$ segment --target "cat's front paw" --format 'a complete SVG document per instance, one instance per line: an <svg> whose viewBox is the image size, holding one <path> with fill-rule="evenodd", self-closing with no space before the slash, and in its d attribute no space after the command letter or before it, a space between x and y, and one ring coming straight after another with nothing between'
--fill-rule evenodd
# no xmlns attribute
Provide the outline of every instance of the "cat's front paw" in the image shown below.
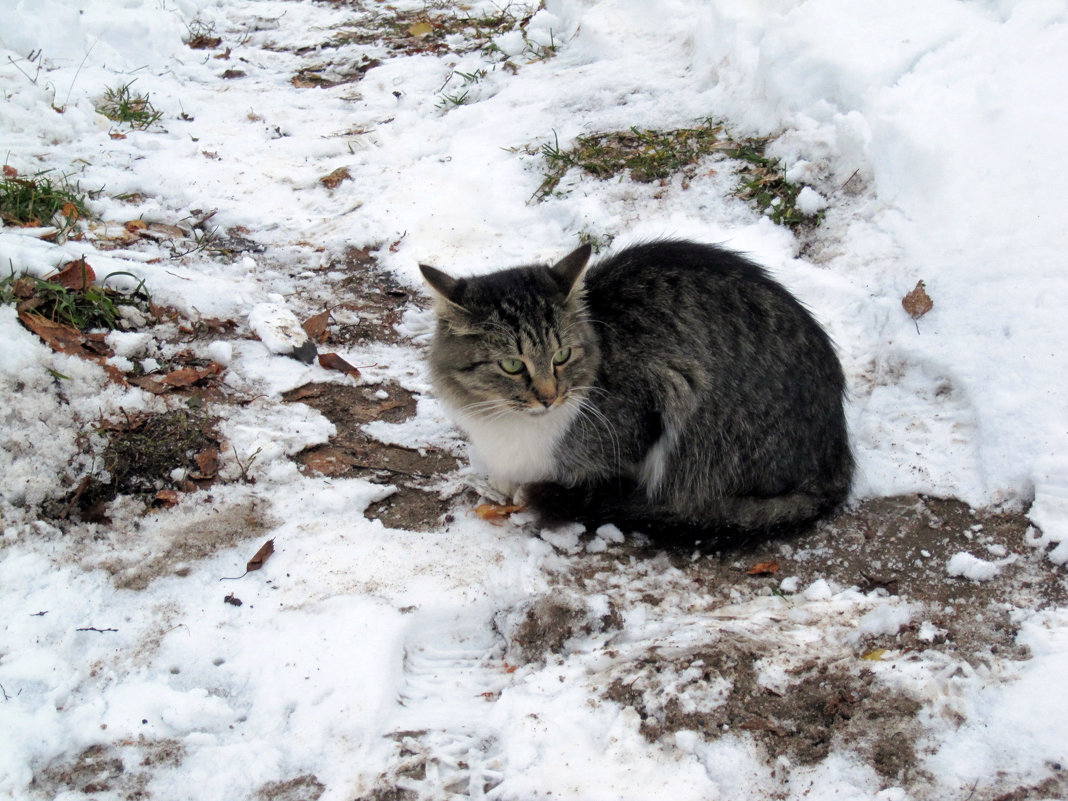
<svg viewBox="0 0 1068 801"><path fill-rule="evenodd" d="M518 503L517 498L522 486L516 482L507 480L500 477L490 476L488 481L491 488L502 497L504 501Z"/></svg>

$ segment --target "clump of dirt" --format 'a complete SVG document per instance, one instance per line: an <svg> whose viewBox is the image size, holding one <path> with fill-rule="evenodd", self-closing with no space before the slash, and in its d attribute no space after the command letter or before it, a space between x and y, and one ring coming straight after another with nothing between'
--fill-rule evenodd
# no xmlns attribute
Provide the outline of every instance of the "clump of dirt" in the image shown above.
<svg viewBox="0 0 1068 801"><path fill-rule="evenodd" d="M256 797L262 801L317 801L325 790L325 786L315 775L305 774L288 780L268 782L257 790Z"/></svg>
<svg viewBox="0 0 1068 801"><path fill-rule="evenodd" d="M178 765L184 756L184 749L179 742L169 739L148 741L142 740L90 746L73 756L54 761L35 774L30 784L30 791L36 797L51 799L70 792L86 795L101 793L109 793L125 799L146 798L152 769Z"/></svg>
<svg viewBox="0 0 1068 801"><path fill-rule="evenodd" d="M305 472L338 477L357 477L380 483L395 484L398 492L366 509L365 517L380 520L386 527L410 530L427 530L436 528L452 506L452 498L442 498L438 488L442 476L456 469L457 461L452 455L438 449L427 447L416 449L382 443L365 433L361 426L375 420L397 423L412 417L416 408L416 395L394 383L368 387L323 383L304 385L283 395L287 401L304 403L318 410L336 426L337 434L327 443L306 449L295 456Z"/></svg>
<svg viewBox="0 0 1068 801"><path fill-rule="evenodd" d="M518 665L542 661L547 654L561 654L566 652L568 642L576 637L611 633L622 628L623 620L619 611L613 603L609 602L606 610L593 610L581 597L553 594L523 605L517 610L508 610L499 614L495 624L509 642L505 661Z"/></svg>
<svg viewBox="0 0 1068 801"><path fill-rule="evenodd" d="M215 428L215 420L193 408L180 408L162 413L129 415L123 420L105 424L100 429L109 439L99 455L100 468L92 475L86 477L68 500L60 516L64 517L75 508L83 520L97 522L106 520L104 506L120 495L133 495L150 502L163 489L191 490L210 485L216 474L220 440Z"/></svg>

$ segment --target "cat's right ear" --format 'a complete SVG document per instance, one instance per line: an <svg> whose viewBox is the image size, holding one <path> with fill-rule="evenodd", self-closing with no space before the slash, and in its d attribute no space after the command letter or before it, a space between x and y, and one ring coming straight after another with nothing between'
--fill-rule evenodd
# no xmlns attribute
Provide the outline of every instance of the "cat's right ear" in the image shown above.
<svg viewBox="0 0 1068 801"><path fill-rule="evenodd" d="M592 246L587 243L576 249L553 266L550 271L557 284L565 294L570 295L578 284L581 276L588 262L592 252Z"/></svg>

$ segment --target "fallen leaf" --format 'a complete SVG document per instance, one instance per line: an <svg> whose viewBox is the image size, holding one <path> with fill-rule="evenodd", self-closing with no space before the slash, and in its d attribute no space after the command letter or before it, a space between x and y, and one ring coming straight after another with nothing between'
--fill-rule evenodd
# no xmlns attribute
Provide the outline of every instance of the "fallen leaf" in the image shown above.
<svg viewBox="0 0 1068 801"><path fill-rule="evenodd" d="M199 468L199 478L209 478L213 477L217 474L219 455L217 448L208 448L193 456Z"/></svg>
<svg viewBox="0 0 1068 801"><path fill-rule="evenodd" d="M409 27L407 31L408 35L414 38L422 38L430 34L433 30L433 25L429 22L424 21L416 23Z"/></svg>
<svg viewBox="0 0 1068 801"><path fill-rule="evenodd" d="M299 401L308 398L321 397L325 391L324 385L312 382L282 393L283 400L290 402Z"/></svg>
<svg viewBox="0 0 1068 801"><path fill-rule="evenodd" d="M333 189L340 185L344 180L351 180L351 174L346 167L341 167L336 169L327 175L320 178L320 182L329 189Z"/></svg>
<svg viewBox="0 0 1068 801"><path fill-rule="evenodd" d="M747 571L747 574L753 576L772 575L780 571L780 565L775 561L771 561L769 562L761 562L756 564Z"/></svg>
<svg viewBox="0 0 1068 801"><path fill-rule="evenodd" d="M114 140L123 140L127 138L126 135L118 132L110 132L109 137Z"/></svg>
<svg viewBox="0 0 1068 801"><path fill-rule="evenodd" d="M229 69L223 72L221 76L224 79L234 79L239 78L246 77L246 73L244 71L235 69Z"/></svg>
<svg viewBox="0 0 1068 801"><path fill-rule="evenodd" d="M876 648L862 655L861 659L869 661L882 661L887 651L886 649Z"/></svg>
<svg viewBox="0 0 1068 801"><path fill-rule="evenodd" d="M156 493L155 500L165 506L169 507L173 507L179 503L179 497L177 491L165 489Z"/></svg>
<svg viewBox="0 0 1068 801"><path fill-rule="evenodd" d="M3 169L3 174L7 179L16 178L18 174L18 170L12 166L4 164Z"/></svg>
<svg viewBox="0 0 1068 801"><path fill-rule="evenodd" d="M148 224L140 219L135 219L127 221L123 225L125 230L132 234L136 234L148 228Z"/></svg>
<svg viewBox="0 0 1068 801"><path fill-rule="evenodd" d="M240 607L243 603L240 599L236 597L234 593L231 593L224 597L224 602L230 605L236 606Z"/></svg>
<svg viewBox="0 0 1068 801"><path fill-rule="evenodd" d="M162 384L157 380L148 376L140 376L138 377L129 377L128 382L133 385L157 395L164 394L171 391L173 387Z"/></svg>
<svg viewBox="0 0 1068 801"><path fill-rule="evenodd" d="M906 294L902 300L902 305L906 311L914 320L918 319L928 312L933 308L933 301L926 292L924 281L919 280L913 290Z"/></svg>
<svg viewBox="0 0 1068 801"><path fill-rule="evenodd" d="M306 320L302 325L303 329L311 340L318 342L323 342L326 338L328 325L330 317L330 310L328 309Z"/></svg>
<svg viewBox="0 0 1068 801"><path fill-rule="evenodd" d="M186 44L192 49L213 49L219 46L222 41L220 37L214 37L204 34L200 34L190 39Z"/></svg>
<svg viewBox="0 0 1068 801"><path fill-rule="evenodd" d="M68 220L76 220L80 218L80 213L76 205L72 202L68 201L62 206L61 211L62 215Z"/></svg>
<svg viewBox="0 0 1068 801"><path fill-rule="evenodd" d="M27 328L40 337L54 350L63 353L74 355L86 355L83 347L85 340L84 335L75 328L50 320L40 315L27 312L19 312L19 319Z"/></svg>
<svg viewBox="0 0 1068 801"><path fill-rule="evenodd" d="M522 511L524 507L520 505L507 505L487 503L476 506L475 511L476 515L481 519L496 523L504 521L510 515L517 512Z"/></svg>
<svg viewBox="0 0 1068 801"><path fill-rule="evenodd" d="M266 561L274 553L274 539L272 538L264 543L252 558L248 562L246 566L246 571L249 572L261 569Z"/></svg>
<svg viewBox="0 0 1068 801"><path fill-rule="evenodd" d="M96 276L91 266L86 263L84 258L62 264L59 273L47 279L68 289L83 291L95 280Z"/></svg>
<svg viewBox="0 0 1068 801"><path fill-rule="evenodd" d="M336 353L323 353L318 356L319 364L325 369L334 370L348 374L355 378L360 376L359 370Z"/></svg>
<svg viewBox="0 0 1068 801"><path fill-rule="evenodd" d="M168 373L161 379L163 383L173 387L189 387L221 372L222 368L217 363L213 362L205 368L197 368L189 367L177 369Z"/></svg>
<svg viewBox="0 0 1068 801"><path fill-rule="evenodd" d="M186 236L186 232L181 228L175 225L160 223L152 223L147 226L147 231L171 238L181 238Z"/></svg>

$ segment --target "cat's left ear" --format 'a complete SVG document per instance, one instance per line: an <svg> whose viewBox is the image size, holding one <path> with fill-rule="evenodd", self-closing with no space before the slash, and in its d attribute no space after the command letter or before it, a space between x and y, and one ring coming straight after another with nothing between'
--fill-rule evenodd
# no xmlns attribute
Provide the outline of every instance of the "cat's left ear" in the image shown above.
<svg viewBox="0 0 1068 801"><path fill-rule="evenodd" d="M579 280L588 262L592 252L591 244L584 244L572 252L550 268L550 273L559 287L565 294L570 295L579 284Z"/></svg>
<svg viewBox="0 0 1068 801"><path fill-rule="evenodd" d="M459 306L459 298L462 281L452 277L440 270L431 266L420 264L419 268L428 285L444 299L455 306Z"/></svg>

